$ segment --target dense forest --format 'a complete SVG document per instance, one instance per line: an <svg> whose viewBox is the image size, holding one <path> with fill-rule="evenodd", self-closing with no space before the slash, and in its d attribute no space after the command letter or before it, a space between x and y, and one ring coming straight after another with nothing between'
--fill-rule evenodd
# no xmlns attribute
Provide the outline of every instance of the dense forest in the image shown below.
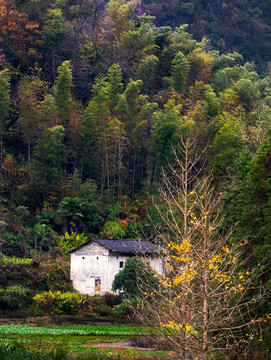
<svg viewBox="0 0 271 360"><path fill-rule="evenodd" d="M270 20L271 18L270 9L267 3L263 1L207 1L197 1L193 0L179 1L175 0L167 1L160 0L152 1L143 0L141 6L143 10L152 15L156 15L157 21L160 25L168 24L173 28L182 24L189 24L188 29L198 41L205 37L210 39L213 47L224 53L228 51L235 51L239 52L249 61L255 61L258 67L264 69L264 65L270 60L271 51L270 42Z"/></svg>
<svg viewBox="0 0 271 360"><path fill-rule="evenodd" d="M256 247L255 254L269 254L265 250L270 238L269 179L271 92L271 78L268 63L260 76L256 71L254 62L248 62L237 52L219 53L205 36L199 43L188 31L186 24L173 27L155 25L156 19L152 16L141 14L143 4L113 0L105 4L100 0L64 1L16 1L6 0L1 2L0 15L1 66L0 89L1 113L1 236L9 245L19 245L27 254L36 242L45 250L50 248L52 235L76 232L92 236L119 237L156 236L152 231L152 221L160 221L153 204L153 195L160 202L157 186L161 181L161 171L174 163L174 151L186 135L197 139L197 152L205 151L204 158L197 166L212 172L214 185L222 194L226 215L225 226L237 225L235 229L238 236L250 237Z"/></svg>
<svg viewBox="0 0 271 360"><path fill-rule="evenodd" d="M179 216L173 217L172 205L178 193L177 188L166 198L163 190L184 161L193 168L191 181L185 183L185 200L202 179L208 176L210 192L219 198L219 235L230 233L234 245L245 240L247 245L243 259L250 270L270 267L271 211L271 70L270 6L264 1L234 1L156 0L129 1L119 0L0 0L0 240L4 242L3 253L7 256L32 257L37 259L60 256L90 238L146 238L155 243L159 242L159 236L170 237L169 222L162 221L172 218L176 224L181 221ZM270 275L265 269L257 279L268 287ZM184 156L187 143L194 145L190 161ZM267 302L262 303L261 314L271 313Z"/></svg>

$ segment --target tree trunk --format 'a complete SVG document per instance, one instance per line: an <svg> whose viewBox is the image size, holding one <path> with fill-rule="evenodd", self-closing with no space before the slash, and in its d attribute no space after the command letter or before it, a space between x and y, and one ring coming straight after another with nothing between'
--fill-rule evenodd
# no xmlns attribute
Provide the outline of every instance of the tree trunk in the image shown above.
<svg viewBox="0 0 271 360"><path fill-rule="evenodd" d="M203 360L208 360L208 330L209 332L208 326L209 322L208 309L208 288L209 266L209 251L210 243L209 224L208 201L207 186L206 182L205 199L205 204L204 209L205 213L204 236L204 260L203 283L203 320Z"/></svg>
<svg viewBox="0 0 271 360"><path fill-rule="evenodd" d="M29 140L28 143L28 165L30 169L31 159L31 145Z"/></svg>
<svg viewBox="0 0 271 360"><path fill-rule="evenodd" d="M2 172L3 158L3 137L1 133L1 171L0 169L1 175L1 180L2 178Z"/></svg>

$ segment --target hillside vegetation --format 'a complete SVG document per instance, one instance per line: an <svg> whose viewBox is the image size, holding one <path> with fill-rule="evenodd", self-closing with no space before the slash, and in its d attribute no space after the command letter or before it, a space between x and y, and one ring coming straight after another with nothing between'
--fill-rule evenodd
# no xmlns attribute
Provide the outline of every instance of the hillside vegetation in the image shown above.
<svg viewBox="0 0 271 360"><path fill-rule="evenodd" d="M214 172L216 185L230 197L233 210L228 208L232 224L239 220L240 231L246 234L252 232L262 243L269 235L268 226L260 221L268 216L266 211L269 201L268 188L264 173L269 154L269 138L271 94L270 79L266 63L266 76L257 74L254 63L244 61L243 57L235 52L219 55L218 51L210 49L208 41L196 42L183 25L175 28L155 26L153 17L136 15L136 5L132 2L110 1L105 8L95 1L83 1L76 3L61 1L15 3L6 0L1 4L0 21L0 39L2 48L0 81L1 121L1 237L15 248L19 243L23 252L28 253L30 249L49 251L56 243L52 236L75 232L91 236L116 237L132 237L152 234L152 221L159 221L159 217L152 205L151 195L156 195L159 202L156 186L161 180L161 169L173 160L173 150L188 131L191 137L197 136L197 151L207 148L204 167ZM250 206L259 216L252 216L257 223L252 226ZM7 16L11 19L5 27Z"/></svg>
<svg viewBox="0 0 271 360"><path fill-rule="evenodd" d="M233 245L246 241L247 246L242 259L246 270L252 272L261 267L270 269L271 190L270 185L271 163L271 69L268 63L271 53L269 25L271 16L267 2L259 1L171 1L76 0L26 0L22 1L2 0L0 6L0 235L4 242L3 254L32 259L34 263L24 265L24 282L42 282L44 288L39 291L57 290L69 290L69 285L52 287L50 268L43 267L39 262L67 256L68 251L92 237L113 238L146 238L157 243L163 238L171 237L170 230L163 220L171 216L177 208L171 204L171 194L176 201L177 188L167 197L162 184L176 174L178 166L185 158L182 153L186 139L194 140L193 154L202 154L193 165L193 179L186 188L186 197L205 176L209 175L211 189L220 199L220 210L219 234L231 234ZM12 279L20 266L1 263L1 288L16 284ZM258 282L269 289L270 274L266 271L259 274ZM270 314L270 302L263 300L260 312L264 319ZM177 215L174 220L181 227L187 222ZM62 280L67 278L67 272L56 267ZM38 274L34 264L42 268Z"/></svg>

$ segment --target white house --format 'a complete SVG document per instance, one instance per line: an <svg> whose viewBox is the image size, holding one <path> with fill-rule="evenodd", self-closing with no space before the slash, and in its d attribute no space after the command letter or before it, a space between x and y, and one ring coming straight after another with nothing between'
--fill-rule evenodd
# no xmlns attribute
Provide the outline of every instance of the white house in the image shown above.
<svg viewBox="0 0 271 360"><path fill-rule="evenodd" d="M70 251L71 257L71 262L70 266L71 270L70 277L73 283L73 287L81 293L92 295L101 295L112 292L112 283L116 274L124 267L125 262L129 257L136 256L144 257L158 274L163 274L163 265L162 261L153 245L147 241L143 240L118 240L96 239L92 239Z"/></svg>

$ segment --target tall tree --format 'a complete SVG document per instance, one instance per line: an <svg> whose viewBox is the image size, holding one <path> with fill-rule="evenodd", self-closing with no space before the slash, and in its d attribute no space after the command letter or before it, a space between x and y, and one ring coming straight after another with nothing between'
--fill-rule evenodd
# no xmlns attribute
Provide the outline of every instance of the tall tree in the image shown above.
<svg viewBox="0 0 271 360"><path fill-rule="evenodd" d="M186 79L190 68L189 63L187 59L182 52L178 52L174 58L172 62L171 71L171 76L165 79L173 89L179 92L181 92L185 89L186 83Z"/></svg>
<svg viewBox="0 0 271 360"><path fill-rule="evenodd" d="M44 85L42 81L38 78L33 78L25 76L21 80L19 84L18 90L19 106L19 116L17 126L21 133L22 133L23 139L27 144L28 150L28 164L30 167L31 159L31 146L37 138L41 131L40 131L38 119L39 100L41 100L41 95L43 91Z"/></svg>
<svg viewBox="0 0 271 360"><path fill-rule="evenodd" d="M58 74L54 91L54 96L56 105L58 109L58 115L61 120L63 125L65 126L69 119L69 115L71 103L71 99L72 77L72 71L70 61L67 60L63 62L61 66L59 66L58 70Z"/></svg>
<svg viewBox="0 0 271 360"><path fill-rule="evenodd" d="M29 15L18 10L15 4L12 0L2 0L0 4L0 42L3 59L15 66L22 65L25 69L32 65L39 59L40 55L39 49L41 42L40 38L41 34L38 23L29 19Z"/></svg>
<svg viewBox="0 0 271 360"><path fill-rule="evenodd" d="M122 123L116 118L111 118L113 119L109 119L108 125L106 131L104 135L106 139L108 158L108 170L109 172L108 177L111 178L112 186L113 191L117 193L119 202L122 190L123 180L123 157L125 141L124 131L124 127Z"/></svg>
<svg viewBox="0 0 271 360"><path fill-rule="evenodd" d="M154 157L156 165L156 172L160 173L161 167L166 166L169 160L172 159L172 148L177 146L181 138L182 133L185 129L185 125L183 117L180 114L180 110L179 106L175 104L175 100L171 98L165 106L165 111L158 111L154 112L153 117L153 124L151 145L153 157Z"/></svg>
<svg viewBox="0 0 271 360"><path fill-rule="evenodd" d="M51 191L55 190L59 191L59 184L62 174L66 172L64 167L66 160L66 149L63 143L64 137L64 127L58 125L51 128L46 129L41 139L37 143L35 149L35 155L38 161L37 166L37 177L42 184L43 188L44 200L48 194L47 191Z"/></svg>
<svg viewBox="0 0 271 360"><path fill-rule="evenodd" d="M245 349L249 342L257 336L255 332L260 325L262 320L257 313L268 292L260 285L254 285L258 278L257 271L251 271L249 262L240 255L244 252L243 248L247 241L234 242L231 232L227 233L221 227L220 202L219 197L215 195L208 178L198 181L199 167L199 158L195 150L195 142L187 137L181 144L180 148L175 154L175 162L168 173L164 172L161 192L167 207L167 211L163 212L157 208L166 227L157 228L157 237L160 244L160 253L165 263L166 271L162 276L156 275L160 283L159 289L144 293L144 282L141 288L146 297L143 318L151 320L152 324L161 327L161 336L171 343L181 359L194 358L196 353L204 360L213 359L221 353L225 359L228 352ZM254 296L249 295L254 291Z"/></svg>
<svg viewBox="0 0 271 360"><path fill-rule="evenodd" d="M0 172L1 174L1 179L2 177L2 173L3 153L3 135L5 134L7 125L8 123L8 113L10 101L10 76L9 71L5 69L5 70L1 71L0 74L0 136L1 166Z"/></svg>
<svg viewBox="0 0 271 360"><path fill-rule="evenodd" d="M119 65L118 64L114 64L109 68L107 76L108 86L109 100L109 104L111 115L115 115L115 110L120 98L121 93L123 92L122 75L121 69Z"/></svg>
<svg viewBox="0 0 271 360"><path fill-rule="evenodd" d="M57 71L58 66L65 60L74 58L74 53L79 51L75 42L75 38L71 24L66 17L65 10L67 10L67 1L65 0L50 1L50 6L45 15L45 18L43 22L42 33L42 48L44 63L44 67L46 74L50 81L54 83L56 79Z"/></svg>
<svg viewBox="0 0 271 360"><path fill-rule="evenodd" d="M151 90L150 86L152 77L154 74L158 64L159 60L155 55L151 55L144 57L144 58L139 65L135 75L137 79L139 79L143 81L143 91L148 92L152 91Z"/></svg>

